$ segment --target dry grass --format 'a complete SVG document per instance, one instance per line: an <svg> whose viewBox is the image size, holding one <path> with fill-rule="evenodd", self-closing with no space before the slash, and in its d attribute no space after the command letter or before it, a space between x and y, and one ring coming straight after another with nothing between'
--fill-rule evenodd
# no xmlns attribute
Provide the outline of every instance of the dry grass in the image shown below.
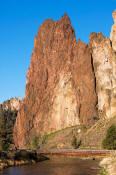
<svg viewBox="0 0 116 175"><path fill-rule="evenodd" d="M76 136L77 140L77 142L81 140L82 142L82 146L81 144L80 149L102 149L102 141L104 138L106 134L107 130L111 125L116 123L116 117L114 117L109 120L103 119L98 120L96 124L92 127L87 130L84 126L75 126L66 128L47 135L42 138L40 139L42 139L44 143L41 147L41 149L45 150L54 149L71 149L72 147L72 139L74 135Z"/></svg>

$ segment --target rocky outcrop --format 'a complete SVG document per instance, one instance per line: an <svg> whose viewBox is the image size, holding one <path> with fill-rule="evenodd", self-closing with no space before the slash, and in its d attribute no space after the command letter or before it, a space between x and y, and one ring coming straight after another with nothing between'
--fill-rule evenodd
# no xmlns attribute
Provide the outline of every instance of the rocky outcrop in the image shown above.
<svg viewBox="0 0 116 175"><path fill-rule="evenodd" d="M115 52L116 52L116 10L115 10L112 15L112 16L114 20L114 25L112 27L111 31L110 38L112 42L112 46Z"/></svg>
<svg viewBox="0 0 116 175"><path fill-rule="evenodd" d="M20 107L21 103L19 96L18 98L12 98L9 100L4 101L3 104L1 104L2 109L5 110L12 110L10 111L17 110L18 111Z"/></svg>
<svg viewBox="0 0 116 175"><path fill-rule="evenodd" d="M89 45L92 49L92 54L94 69L96 81L96 90L98 98L98 110L99 114L103 117L109 118L115 116L116 114L116 55L112 47L112 44L109 38L103 36L102 33L94 34L96 33L92 33L91 32Z"/></svg>
<svg viewBox="0 0 116 175"><path fill-rule="evenodd" d="M83 124L83 125L90 126L95 122L94 118L97 114L96 107L97 101L97 97L95 87L95 78L92 59L91 54L91 49L85 44L79 40L77 44L74 30L71 24L69 17L65 14L60 21L54 22L52 19L46 20L44 22L40 27L36 37L34 41L34 47L31 59L31 63L27 72L27 80L26 84L25 97L18 115L14 129L14 139L16 147L24 147L30 144L35 136L39 137L52 132L71 126Z"/></svg>
<svg viewBox="0 0 116 175"><path fill-rule="evenodd" d="M98 174L100 174L115 175L116 173L116 159L115 152L114 152L111 157L109 157L105 158L100 161L100 165L102 168L100 172L102 172Z"/></svg>

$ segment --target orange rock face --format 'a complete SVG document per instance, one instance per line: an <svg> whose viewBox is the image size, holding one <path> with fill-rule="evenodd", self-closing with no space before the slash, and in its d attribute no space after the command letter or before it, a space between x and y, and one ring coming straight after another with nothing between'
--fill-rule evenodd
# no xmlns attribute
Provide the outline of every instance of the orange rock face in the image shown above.
<svg viewBox="0 0 116 175"><path fill-rule="evenodd" d="M116 9L112 14L112 16L114 20L115 23L116 19Z"/></svg>
<svg viewBox="0 0 116 175"><path fill-rule="evenodd" d="M60 21L54 22L52 19L46 20L41 25L37 34L34 41L34 47L31 59L31 63L28 69L27 74L27 79L25 93L25 97L17 118L16 123L14 129L14 139L16 147L24 147L30 144L35 136L39 137L55 131L64 128L71 126L83 124L89 126L90 126L95 122L94 118L97 114L96 110L97 98L95 90L95 79L92 59L91 52L88 46L80 41L76 42L75 32L67 15L65 14Z"/></svg>

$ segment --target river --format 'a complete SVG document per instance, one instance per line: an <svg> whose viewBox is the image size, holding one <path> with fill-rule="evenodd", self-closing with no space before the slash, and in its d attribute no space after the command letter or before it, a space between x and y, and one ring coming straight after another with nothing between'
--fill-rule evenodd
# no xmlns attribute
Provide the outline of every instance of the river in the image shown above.
<svg viewBox="0 0 116 175"><path fill-rule="evenodd" d="M86 160L77 158L78 157L63 157L59 156L61 157L53 157L46 161L40 162L36 164L30 165L25 165L18 167L20 166L15 167L11 167L3 170L0 172L0 175L97 175L98 172L99 160L95 160L89 159Z"/></svg>

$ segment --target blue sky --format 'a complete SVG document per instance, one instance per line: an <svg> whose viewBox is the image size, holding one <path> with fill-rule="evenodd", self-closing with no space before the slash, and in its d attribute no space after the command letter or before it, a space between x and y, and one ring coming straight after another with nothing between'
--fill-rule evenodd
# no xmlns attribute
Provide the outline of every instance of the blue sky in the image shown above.
<svg viewBox="0 0 116 175"><path fill-rule="evenodd" d="M80 38L82 41L88 43L90 32L102 32L104 35L109 37L111 29L112 23L113 25L112 13L116 8L116 0L46 0L42 1L36 0L0 0L0 103L12 97L16 97L20 96L23 99L25 92L26 72L31 60L31 56L34 44L34 38L37 33L38 29L40 25L45 19L50 18L54 20L60 19L62 15L66 12L70 18L73 26L75 30L77 40Z"/></svg>

